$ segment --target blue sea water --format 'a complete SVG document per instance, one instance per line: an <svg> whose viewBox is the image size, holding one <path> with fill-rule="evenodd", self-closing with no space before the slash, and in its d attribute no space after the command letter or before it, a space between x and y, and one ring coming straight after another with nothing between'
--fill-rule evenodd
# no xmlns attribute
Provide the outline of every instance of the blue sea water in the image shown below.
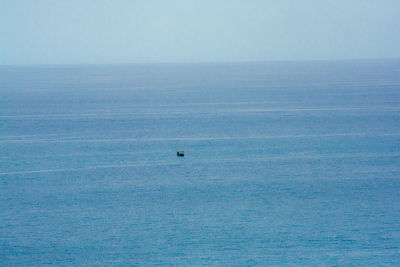
<svg viewBox="0 0 400 267"><path fill-rule="evenodd" d="M0 67L0 266L78 265L199 266L395 266L400 264L400 60L375 60L369 61L243 63L208 64L163 64ZM185 150L185 158L178 158L175 152L180 149Z"/></svg>

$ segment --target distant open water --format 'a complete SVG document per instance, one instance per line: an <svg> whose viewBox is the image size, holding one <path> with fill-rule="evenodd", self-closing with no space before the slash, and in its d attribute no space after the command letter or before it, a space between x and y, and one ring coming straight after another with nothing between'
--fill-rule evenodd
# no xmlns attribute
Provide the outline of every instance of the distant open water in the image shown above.
<svg viewBox="0 0 400 267"><path fill-rule="evenodd" d="M0 266L72 265L81 266L105 265L230 266L399 266L400 257L400 60L376 60L369 61L243 63L219 64L159 64L94 66L44 66L0 67ZM180 149L185 150L185 158L178 158L175 152Z"/></svg>

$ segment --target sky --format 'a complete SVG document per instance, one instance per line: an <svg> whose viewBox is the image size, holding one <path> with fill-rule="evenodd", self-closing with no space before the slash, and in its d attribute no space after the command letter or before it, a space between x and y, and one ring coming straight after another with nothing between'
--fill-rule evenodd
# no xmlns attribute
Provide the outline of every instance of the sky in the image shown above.
<svg viewBox="0 0 400 267"><path fill-rule="evenodd" d="M400 58L400 0L111 0L0 0L0 65L39 64L105 64L128 63L177 62L224 62L247 61L325 60L384 58Z"/></svg>

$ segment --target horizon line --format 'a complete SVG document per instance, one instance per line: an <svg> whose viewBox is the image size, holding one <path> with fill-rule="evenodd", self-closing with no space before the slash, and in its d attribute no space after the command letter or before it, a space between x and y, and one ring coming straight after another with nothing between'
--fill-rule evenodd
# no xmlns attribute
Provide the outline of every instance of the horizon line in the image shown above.
<svg viewBox="0 0 400 267"><path fill-rule="evenodd" d="M257 63L285 63L308 62L335 62L358 61L370 61L393 60L395 61L400 60L400 57L373 57L369 58L349 58L327 59L291 59L269 60L248 60L226 61L161 61L153 61L147 62L143 61L133 62L115 62L93 63L33 63L25 64L21 63L11 64L1 64L0 62L0 67L34 67L65 66L85 66L126 65L162 65L175 64L179 65L192 64L244 64L248 63L252 64Z"/></svg>

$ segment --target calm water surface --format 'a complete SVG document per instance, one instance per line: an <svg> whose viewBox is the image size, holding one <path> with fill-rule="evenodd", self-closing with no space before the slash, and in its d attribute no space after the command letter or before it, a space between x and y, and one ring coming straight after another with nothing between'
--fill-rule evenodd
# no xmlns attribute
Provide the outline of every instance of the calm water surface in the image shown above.
<svg viewBox="0 0 400 267"><path fill-rule="evenodd" d="M96 66L0 67L0 262L1 266L72 265L278 266L397 266L400 259L400 61L381 61L305 62L214 64L167 64ZM177 149L185 150L185 158L176 158Z"/></svg>

